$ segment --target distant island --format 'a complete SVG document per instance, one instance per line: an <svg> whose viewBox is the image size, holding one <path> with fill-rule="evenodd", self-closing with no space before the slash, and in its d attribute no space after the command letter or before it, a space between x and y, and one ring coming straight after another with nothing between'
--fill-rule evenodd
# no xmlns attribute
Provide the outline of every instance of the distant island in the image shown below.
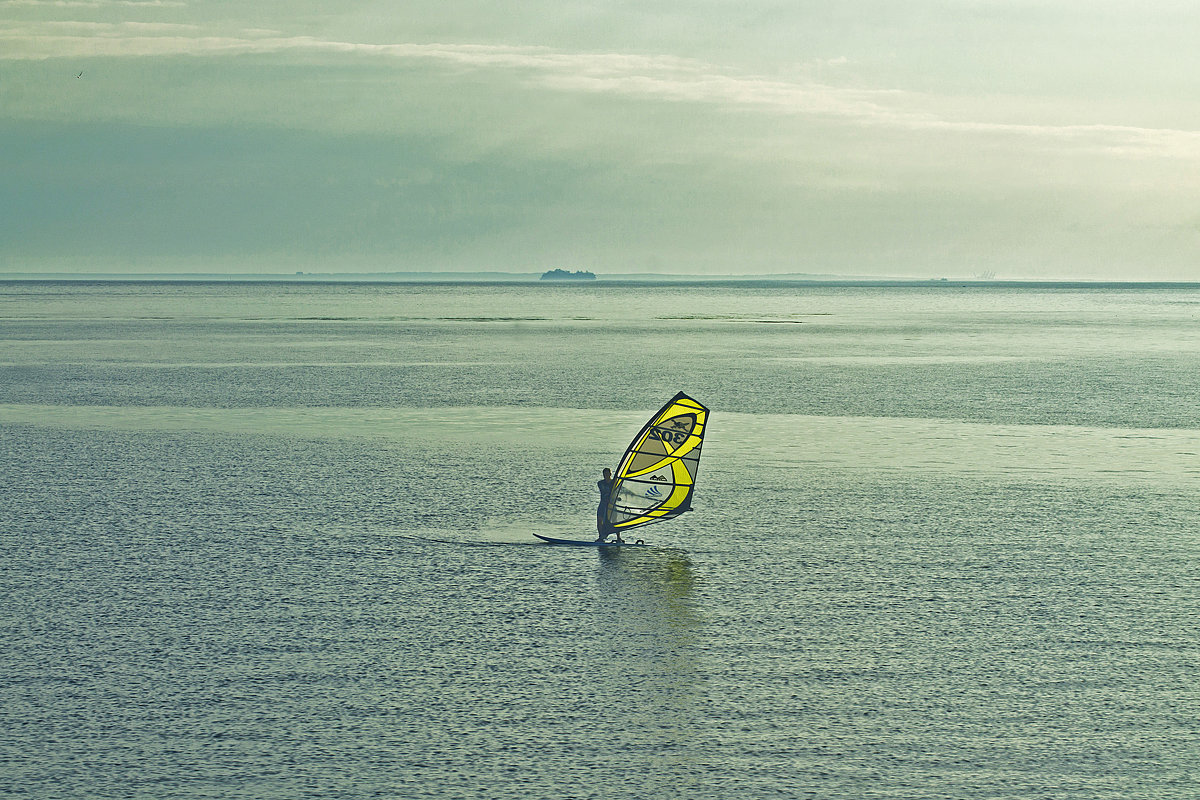
<svg viewBox="0 0 1200 800"><path fill-rule="evenodd" d="M596 280L595 274L589 271L581 271L569 272L562 269L552 269L542 274L539 280Z"/></svg>

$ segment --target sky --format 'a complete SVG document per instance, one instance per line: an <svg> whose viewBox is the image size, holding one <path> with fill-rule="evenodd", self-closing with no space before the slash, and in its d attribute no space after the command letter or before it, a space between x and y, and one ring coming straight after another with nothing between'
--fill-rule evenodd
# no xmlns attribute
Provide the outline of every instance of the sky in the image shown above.
<svg viewBox="0 0 1200 800"><path fill-rule="evenodd" d="M283 272L592 270L600 275L648 272L733 275L791 273L912 277L1200 280L1200 5L1189 0L787 0L619 0L369 1L361 0L0 0L0 272Z"/></svg>

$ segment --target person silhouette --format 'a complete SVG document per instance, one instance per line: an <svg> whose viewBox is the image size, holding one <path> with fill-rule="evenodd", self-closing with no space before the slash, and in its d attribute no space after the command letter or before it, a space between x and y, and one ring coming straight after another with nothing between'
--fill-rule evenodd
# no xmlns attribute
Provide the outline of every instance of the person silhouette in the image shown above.
<svg viewBox="0 0 1200 800"><path fill-rule="evenodd" d="M602 474L602 479L597 484L600 494L600 500L597 512L597 530L598 534L597 541L605 541L609 535L616 533L616 541L622 541L619 534L608 522L606 514L606 509L610 499L614 484L610 469L604 468Z"/></svg>

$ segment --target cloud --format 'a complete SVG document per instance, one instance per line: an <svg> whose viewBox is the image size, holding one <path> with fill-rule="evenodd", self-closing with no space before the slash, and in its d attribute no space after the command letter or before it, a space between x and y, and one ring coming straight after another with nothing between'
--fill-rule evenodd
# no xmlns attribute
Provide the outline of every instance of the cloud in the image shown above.
<svg viewBox="0 0 1200 800"><path fill-rule="evenodd" d="M824 118L893 131L967 136L997 141L1040 140L1045 146L1097 152L1116 157L1200 160L1200 131L1107 124L1050 124L962 119L931 111L938 99L917 92L840 86L804 78L784 79L735 71L690 57L605 52L574 52L536 46L435 43L362 43L303 36L284 36L270 30L244 29L232 34L212 34L195 25L165 23L66 21L33 23L0 29L0 60L107 57L140 58L182 56L215 57L236 55L353 56L437 65L456 70L492 72L498 80L566 94L598 95L797 117ZM161 0L94 0L94 4L167 5ZM844 56L819 60L821 65L845 65ZM6 0L9 4L47 2L51 0ZM85 3L81 0L53 0L57 3Z"/></svg>
<svg viewBox="0 0 1200 800"><path fill-rule="evenodd" d="M0 7L38 7L61 8L100 8L113 7L136 8L181 8L186 7L187 3L180 0L0 0Z"/></svg>
<svg viewBox="0 0 1200 800"><path fill-rule="evenodd" d="M124 39L173 33L184 34L199 31L200 27L193 24L127 21L118 23L87 21L49 21L39 23L39 28L43 31L42 35L55 34L64 39L103 37Z"/></svg>

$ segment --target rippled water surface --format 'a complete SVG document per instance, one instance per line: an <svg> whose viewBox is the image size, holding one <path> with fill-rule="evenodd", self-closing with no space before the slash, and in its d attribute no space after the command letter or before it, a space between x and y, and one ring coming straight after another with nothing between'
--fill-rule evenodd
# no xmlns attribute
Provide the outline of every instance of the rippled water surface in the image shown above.
<svg viewBox="0 0 1200 800"><path fill-rule="evenodd" d="M1022 798L1192 798L1200 795L1200 377L1200 290L1182 287L965 287L0 283L0 796L40 798L649 798L810 797L836 800ZM644 531L653 548L607 553L541 546L531 533L585 538L593 528L595 481L650 413L681 388L713 408L693 514Z"/></svg>

